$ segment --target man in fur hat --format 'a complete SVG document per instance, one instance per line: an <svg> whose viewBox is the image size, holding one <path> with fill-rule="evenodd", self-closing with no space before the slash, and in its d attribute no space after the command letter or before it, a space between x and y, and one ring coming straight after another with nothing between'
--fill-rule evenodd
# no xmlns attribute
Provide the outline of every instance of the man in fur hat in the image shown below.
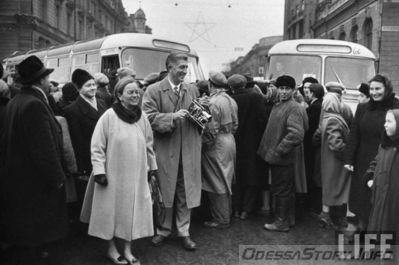
<svg viewBox="0 0 399 265"><path fill-rule="evenodd" d="M292 198L294 191L294 174L295 148L300 145L304 138L306 122L302 113L301 106L292 98L295 90L295 79L287 75L283 75L276 79L276 87L278 87L279 97L280 101L273 106L268 123L258 150L258 155L270 165L272 177L271 193L275 200L275 221L270 224L265 224L264 229L274 231L289 232L289 212L290 198Z"/></svg>
<svg viewBox="0 0 399 265"><path fill-rule="evenodd" d="M21 92L14 97L8 104L5 118L4 129L0 143L1 209L5 239L7 243L16 246L15 261L19 264L37 264L38 254L38 248L44 244L63 238L67 233L67 212L64 185L65 177L62 165L62 131L50 107L45 93L50 87L49 75L54 69L47 69L37 56L30 56L24 60L16 67L22 84Z"/></svg>

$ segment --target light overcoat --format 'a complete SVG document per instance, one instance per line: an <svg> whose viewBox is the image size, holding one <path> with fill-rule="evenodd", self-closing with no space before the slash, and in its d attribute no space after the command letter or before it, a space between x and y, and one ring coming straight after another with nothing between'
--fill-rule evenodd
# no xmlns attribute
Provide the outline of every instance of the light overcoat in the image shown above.
<svg viewBox="0 0 399 265"><path fill-rule="evenodd" d="M183 171L187 208L199 207L201 195L201 136L200 132L194 123L187 119L180 121L173 121L173 113L181 109L188 109L193 99L196 99L199 95L198 91L193 85L182 83L180 90L180 96L174 92L167 77L165 79L148 87L143 97L143 109L147 115L154 133L154 147L157 159L159 179L161 190L166 207L173 207L177 180L179 161L181 158Z"/></svg>

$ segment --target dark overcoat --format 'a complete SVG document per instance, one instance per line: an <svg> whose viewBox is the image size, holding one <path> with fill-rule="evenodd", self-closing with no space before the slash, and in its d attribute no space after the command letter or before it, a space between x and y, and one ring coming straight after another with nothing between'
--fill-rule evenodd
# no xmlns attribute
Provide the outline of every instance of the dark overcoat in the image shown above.
<svg viewBox="0 0 399 265"><path fill-rule="evenodd" d="M376 159L370 164L370 167L367 172L373 173L372 200L371 199L372 207L368 227L368 231L375 232L396 232L396 243L399 239L399 202L399 155L398 148L393 146L383 148L380 146Z"/></svg>
<svg viewBox="0 0 399 265"><path fill-rule="evenodd" d="M304 142L304 150L305 158L306 174L309 185L315 185L313 179L315 168L319 168L317 169L320 170L320 165L315 165L316 153L316 149L320 151L318 147L313 146L312 138L319 126L322 104L323 99L317 99L309 105L309 106L306 110L308 116L309 128L305 133Z"/></svg>
<svg viewBox="0 0 399 265"><path fill-rule="evenodd" d="M367 222L370 212L371 206L370 202L371 192L362 182L362 177L377 153L378 148L384 128L385 117L388 109L399 108L399 100L394 97L394 94L392 94L382 102L377 103L372 101L358 105L353 122L352 123L348 144L345 155L345 164L350 164L354 166L354 171L352 175L349 204L350 210L363 220Z"/></svg>
<svg viewBox="0 0 399 265"><path fill-rule="evenodd" d="M267 108L265 99L261 94L249 91L248 88L234 92L236 93L230 96L237 102L238 110L238 128L235 134L236 146L236 182L241 186L257 185L262 178L267 178L267 164L257 155L257 151L270 114L271 108Z"/></svg>
<svg viewBox="0 0 399 265"><path fill-rule="evenodd" d="M98 120L107 108L105 104L101 99L97 99L97 110L96 110L80 96L72 103L72 104L65 108L65 117L67 120L73 147L79 172L83 174L90 175L92 169L90 147L92 135Z"/></svg>
<svg viewBox="0 0 399 265"><path fill-rule="evenodd" d="M30 87L25 87L9 102L5 119L4 133L1 143L2 152L1 171L1 207L5 238L9 243L21 245L37 245L63 238L67 231L67 212L64 188L59 187L64 183L65 177L63 170L61 155L62 151L62 131L42 93Z"/></svg>

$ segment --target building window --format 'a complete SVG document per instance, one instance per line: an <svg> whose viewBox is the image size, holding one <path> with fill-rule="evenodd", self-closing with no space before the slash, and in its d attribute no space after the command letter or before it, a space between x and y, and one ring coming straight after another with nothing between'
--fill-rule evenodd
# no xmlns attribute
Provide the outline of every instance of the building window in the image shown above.
<svg viewBox="0 0 399 265"><path fill-rule="evenodd" d="M350 41L356 43L358 42L357 33L358 35L358 26L356 25L354 25L351 30L350 35Z"/></svg>
<svg viewBox="0 0 399 265"><path fill-rule="evenodd" d="M371 18L367 18L364 23L363 26L363 34L364 44L367 48L372 49L372 42L373 32L372 34L373 23Z"/></svg>
<svg viewBox="0 0 399 265"><path fill-rule="evenodd" d="M299 23L299 31L298 38L303 38L304 36L304 22L302 19Z"/></svg>
<svg viewBox="0 0 399 265"><path fill-rule="evenodd" d="M342 31L339 36L339 40L345 40L346 39L346 35L345 31Z"/></svg>
<svg viewBox="0 0 399 265"><path fill-rule="evenodd" d="M56 27L59 28L60 24L60 4L59 6L57 3L55 12L56 14Z"/></svg>
<svg viewBox="0 0 399 265"><path fill-rule="evenodd" d="M44 21L47 21L48 5L48 0L42 0L41 2L41 6L42 18Z"/></svg>

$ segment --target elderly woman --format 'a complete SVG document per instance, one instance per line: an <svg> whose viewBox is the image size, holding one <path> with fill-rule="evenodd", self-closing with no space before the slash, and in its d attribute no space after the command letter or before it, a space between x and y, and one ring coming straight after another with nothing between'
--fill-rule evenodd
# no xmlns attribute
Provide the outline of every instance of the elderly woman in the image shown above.
<svg viewBox="0 0 399 265"><path fill-rule="evenodd" d="M334 93L329 93L323 98L322 108L323 114L321 122L321 126L316 132L316 137L320 132L321 140L321 173L322 195L322 212L319 216L323 226L335 226L330 217L330 207L340 207L347 204L349 198L350 182L350 177L347 170L343 166L343 156L347 143L349 135L349 127L343 116L343 108L340 98ZM345 224L344 219L346 212L341 214L335 222L337 228L342 228Z"/></svg>
<svg viewBox="0 0 399 265"><path fill-rule="evenodd" d="M209 196L212 219L204 223L204 227L215 228L225 228L230 225L231 205L231 187L235 169L236 148L234 134L238 126L237 105L233 99L225 93L224 89L227 85L227 81L223 73L210 71L209 85L210 91L209 106L212 116L212 120L207 126L204 132L202 157L203 179L203 190L207 192Z"/></svg>
<svg viewBox="0 0 399 265"><path fill-rule="evenodd" d="M390 109L394 109L399 108L399 101L393 92L393 87L391 81L383 75L378 74L369 81L370 91L370 101L358 105L352 125L348 144L348 148L345 157L345 167L349 170L353 171L352 176L350 196L349 203L350 209L357 217L358 221L358 230L364 230L366 229L371 207L370 200L371 194L369 189L363 185L362 177L366 171L370 163L376 155L382 134L384 130L384 124L386 112Z"/></svg>
<svg viewBox="0 0 399 265"><path fill-rule="evenodd" d="M89 224L89 234L109 241L107 257L117 264L138 264L138 261L131 252L131 241L139 238L153 236L152 204L147 175L151 175L156 174L157 166L153 146L153 136L149 121L139 105L140 99L140 89L138 83L133 78L124 78L115 85L115 94L116 100L111 109L107 110L98 122L94 131L91 146L91 155L93 167L93 171L86 194L81 219ZM113 238L119 238L125 241L124 246L123 257L119 254ZM151 170L148 174L146 169Z"/></svg>

